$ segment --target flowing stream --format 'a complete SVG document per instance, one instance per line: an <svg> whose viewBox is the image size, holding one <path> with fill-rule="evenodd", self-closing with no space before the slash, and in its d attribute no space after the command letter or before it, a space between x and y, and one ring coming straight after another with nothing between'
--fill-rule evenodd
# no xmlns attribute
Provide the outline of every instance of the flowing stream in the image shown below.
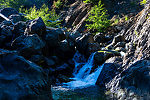
<svg viewBox="0 0 150 100"><path fill-rule="evenodd" d="M63 86L58 86L52 87L52 92L54 100L105 100L104 94L103 93L101 89L97 86L95 86L95 84L103 68L103 64L102 66L98 66L95 70L91 69L93 68L94 58L95 53L91 54L91 55L87 61L86 60L83 55L82 55L78 52L76 52L76 53L73 58L73 59L75 63L75 68L73 74L73 75L75 77L71 78L73 80L67 83L63 83Z"/></svg>
<svg viewBox="0 0 150 100"><path fill-rule="evenodd" d="M103 67L103 64L102 66L98 66L97 69L96 68L94 72L91 72L92 70L94 59L94 57L95 53L91 54L91 55L88 60L87 62L80 62L79 63L80 59L84 59L84 56L80 54L77 52L74 57L73 59L75 63L75 67L73 75L74 75L74 78L70 78L74 80L73 81L66 83L63 84L71 88L84 88L86 87L95 85L96 81L97 81L98 77L99 76L101 71Z"/></svg>

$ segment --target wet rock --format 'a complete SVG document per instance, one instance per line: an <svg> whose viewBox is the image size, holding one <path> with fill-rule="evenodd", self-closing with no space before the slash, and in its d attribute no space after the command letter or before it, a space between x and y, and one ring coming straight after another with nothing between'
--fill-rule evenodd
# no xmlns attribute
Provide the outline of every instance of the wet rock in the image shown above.
<svg viewBox="0 0 150 100"><path fill-rule="evenodd" d="M64 63L63 65L56 67L55 72L56 75L60 74L68 76L72 75L73 69L74 68L70 67L67 63Z"/></svg>
<svg viewBox="0 0 150 100"><path fill-rule="evenodd" d="M119 52L107 50L102 51L101 49L101 51L97 51L94 56L94 63L100 65L104 63L108 58L116 56L121 56Z"/></svg>
<svg viewBox="0 0 150 100"><path fill-rule="evenodd" d="M102 87L105 87L105 84L109 82L119 73L118 69L120 66L118 64L114 63L104 63L103 68L97 80L96 84Z"/></svg>
<svg viewBox="0 0 150 100"><path fill-rule="evenodd" d="M29 100L35 100L42 99L47 100L52 98L51 95L51 89L47 79L48 79L47 75L45 75L43 70L40 67L33 63L25 59L21 56L18 56L16 52L14 51L8 51L0 49L0 89L0 99L3 100L20 100L18 99L24 100L28 99Z"/></svg>
<svg viewBox="0 0 150 100"><path fill-rule="evenodd" d="M26 36L24 35L20 36L17 38L12 42L12 46L13 48L18 50L22 56L27 57L27 58L30 57L32 56L30 55L39 54L42 49L43 47L44 49L45 44L40 38L37 34L33 34L33 35Z"/></svg>
<svg viewBox="0 0 150 100"><path fill-rule="evenodd" d="M42 19L41 17L38 18L29 22L25 31L25 34L29 35L30 34L39 34L37 35L42 36L46 34L46 28L45 24Z"/></svg>
<svg viewBox="0 0 150 100"><path fill-rule="evenodd" d="M93 34L89 33L88 33L84 35L83 36L76 39L76 49L81 53L87 55L85 56L89 56L88 51L87 53L87 48L88 48L90 43L94 43Z"/></svg>
<svg viewBox="0 0 150 100"><path fill-rule="evenodd" d="M21 15L17 14L12 14L14 15L10 15L9 18L13 23L16 23L22 20L22 19Z"/></svg>

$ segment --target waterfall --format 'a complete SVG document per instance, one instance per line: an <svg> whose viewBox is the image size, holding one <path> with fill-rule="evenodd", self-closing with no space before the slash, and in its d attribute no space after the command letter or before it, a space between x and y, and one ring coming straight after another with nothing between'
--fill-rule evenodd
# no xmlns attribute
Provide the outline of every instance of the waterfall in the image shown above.
<svg viewBox="0 0 150 100"><path fill-rule="evenodd" d="M88 60L87 61L86 63L85 60L85 59L83 55L82 55L78 52L77 51L75 55L74 55L73 59L75 63L75 68L73 74L74 78L70 78L74 81L67 82L69 83L64 83L65 86L73 88L82 88L90 86L95 85L96 81L97 81L98 77L99 76L101 71L102 71L103 65L102 66L98 66L98 68L96 68L94 72L91 73L92 67L93 67L94 57L95 53L91 54Z"/></svg>

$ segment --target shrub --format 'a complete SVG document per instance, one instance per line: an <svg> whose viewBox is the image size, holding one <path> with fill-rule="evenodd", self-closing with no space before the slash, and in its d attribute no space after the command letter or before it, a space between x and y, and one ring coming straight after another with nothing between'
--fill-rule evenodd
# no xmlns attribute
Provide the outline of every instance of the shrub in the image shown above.
<svg viewBox="0 0 150 100"><path fill-rule="evenodd" d="M47 2L50 0L0 0L0 8L9 7L11 7L17 9L17 10L22 6L29 8L34 5L38 7L41 7L42 4Z"/></svg>
<svg viewBox="0 0 150 100"><path fill-rule="evenodd" d="M82 2L87 3L98 4L96 3L100 0L85 0Z"/></svg>
<svg viewBox="0 0 150 100"><path fill-rule="evenodd" d="M0 0L0 7L10 7L18 9L20 6L27 4L27 0Z"/></svg>
<svg viewBox="0 0 150 100"><path fill-rule="evenodd" d="M98 5L96 5L91 9L90 14L87 20L88 21L92 23L90 24L86 24L87 28L93 30L94 31L95 30L99 32L104 32L109 25L110 27L110 20L107 19L108 15L107 14L107 10L103 8L103 3L102 5L101 1L99 1Z"/></svg>
<svg viewBox="0 0 150 100"><path fill-rule="evenodd" d="M146 4L147 0L143 0L139 3L142 5Z"/></svg>
<svg viewBox="0 0 150 100"><path fill-rule="evenodd" d="M37 19L35 18L41 17L46 25L46 26L55 27L59 27L60 21L58 21L59 17L60 16L56 14L55 11L56 10L52 10L50 11L48 7L47 5L46 7L45 3L40 9L37 9L35 6L30 8L31 9L20 9L20 12L22 12L27 15L25 17L30 20Z"/></svg>
<svg viewBox="0 0 150 100"><path fill-rule="evenodd" d="M57 0L59 1L54 1L54 5L53 3L54 8L55 8L59 9L62 5L62 4L61 0Z"/></svg>

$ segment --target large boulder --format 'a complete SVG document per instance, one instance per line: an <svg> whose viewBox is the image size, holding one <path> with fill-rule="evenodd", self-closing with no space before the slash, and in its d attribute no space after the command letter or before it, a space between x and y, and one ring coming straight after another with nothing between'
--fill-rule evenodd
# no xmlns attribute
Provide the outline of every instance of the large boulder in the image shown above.
<svg viewBox="0 0 150 100"><path fill-rule="evenodd" d="M14 23L18 23L16 22L22 21L22 16L18 14L13 14L9 16L9 19Z"/></svg>
<svg viewBox="0 0 150 100"><path fill-rule="evenodd" d="M30 57L35 54L40 54L40 52L42 49L43 47L44 49L45 44L40 38L37 34L32 34L34 35L30 35L28 36L22 35L18 37L12 42L12 46L13 48L18 50L21 55L27 58Z"/></svg>
<svg viewBox="0 0 150 100"><path fill-rule="evenodd" d="M16 23L15 24L12 31L13 33L13 38L15 38L21 35L25 35L24 34L26 27L26 23L22 21L20 21Z"/></svg>
<svg viewBox="0 0 150 100"><path fill-rule="evenodd" d="M129 99L133 99L135 98L141 100L146 99L148 100L150 97L149 95L150 91L150 61L148 60L142 60L138 61L130 66L127 70L125 70L121 73L114 77L111 81L104 85L108 88L106 89L110 89L115 95L116 93L117 98L119 99L124 98ZM123 93L124 95L121 94Z"/></svg>
<svg viewBox="0 0 150 100"><path fill-rule="evenodd" d="M94 38L94 42L102 43L106 43L110 40L108 36L107 38L103 33L99 33L95 35Z"/></svg>
<svg viewBox="0 0 150 100"><path fill-rule="evenodd" d="M46 32L46 26L41 17L38 18L34 20L29 21L29 22L25 31L25 34L29 35L30 34L38 34L39 36L43 36Z"/></svg>
<svg viewBox="0 0 150 100"><path fill-rule="evenodd" d="M59 41L60 42L66 38L65 35L64 31L62 29L58 28L53 28L55 29L47 30L47 32L44 37L44 39L48 45L48 46L53 47L57 47L59 45Z"/></svg>
<svg viewBox="0 0 150 100"><path fill-rule="evenodd" d="M0 38L1 36L0 41L0 47L3 48L11 48L11 42L13 37L12 28L8 26L3 25L1 26L0 24Z"/></svg>
<svg viewBox="0 0 150 100"><path fill-rule="evenodd" d="M88 49L86 49L90 47L88 46L93 43L94 43L93 34L89 33L86 33L88 34L84 34L82 37L78 37L76 40L76 49L81 53L86 55L87 56L91 55L90 54Z"/></svg>
<svg viewBox="0 0 150 100"><path fill-rule="evenodd" d="M17 52L13 51L8 51L0 49L0 89L0 99L3 100L41 100L41 99L45 100L49 100L52 98L51 93L51 89L49 84L47 75L46 75L42 69L42 68L18 55Z"/></svg>
<svg viewBox="0 0 150 100"><path fill-rule="evenodd" d="M56 54L59 58L63 60L67 60L72 58L75 52L75 47L70 45L67 40L64 40L60 42L59 46L56 50Z"/></svg>
<svg viewBox="0 0 150 100"><path fill-rule="evenodd" d="M97 51L94 56L94 63L100 65L102 64L108 59L115 56L120 56L122 55L118 52L109 50L103 50L105 51L101 50L99 51Z"/></svg>
<svg viewBox="0 0 150 100"><path fill-rule="evenodd" d="M4 16L8 17L13 14L19 14L19 12L13 8L2 8L4 9L0 9L0 14L1 12ZM1 16L0 18L1 20ZM3 20L4 20L4 19L3 18Z"/></svg>
<svg viewBox="0 0 150 100"><path fill-rule="evenodd" d="M114 63L103 63L105 64L101 66L103 66L103 68L97 80L96 84L100 86L101 87L105 87L106 84L110 81L119 73L118 69L120 66L118 64Z"/></svg>

